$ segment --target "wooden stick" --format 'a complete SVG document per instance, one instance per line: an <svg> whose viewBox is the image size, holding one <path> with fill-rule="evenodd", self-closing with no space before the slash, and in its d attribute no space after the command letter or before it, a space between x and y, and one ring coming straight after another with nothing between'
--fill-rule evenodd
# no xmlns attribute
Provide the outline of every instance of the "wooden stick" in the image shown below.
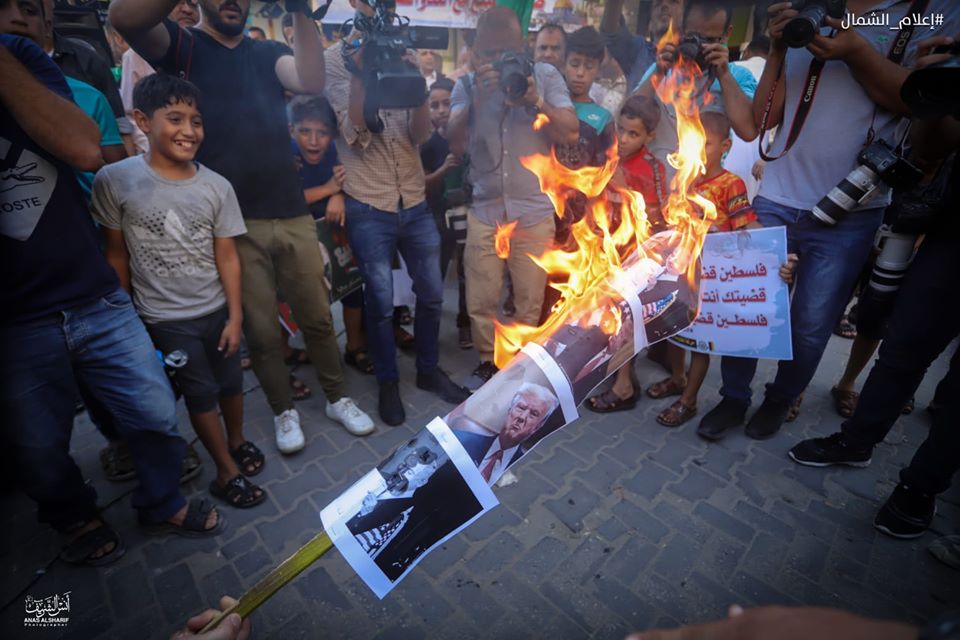
<svg viewBox="0 0 960 640"><path fill-rule="evenodd" d="M276 592L302 572L333 547L332 541L326 532L321 532L304 545L272 571L265 576L237 601L233 606L222 612L202 629L201 633L205 633L215 628L231 613L237 613L243 618L247 617Z"/></svg>

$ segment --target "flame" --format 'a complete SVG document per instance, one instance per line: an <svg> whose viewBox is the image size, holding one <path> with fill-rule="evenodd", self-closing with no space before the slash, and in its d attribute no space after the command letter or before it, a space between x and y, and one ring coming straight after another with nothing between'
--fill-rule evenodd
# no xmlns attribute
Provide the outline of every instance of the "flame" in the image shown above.
<svg viewBox="0 0 960 640"><path fill-rule="evenodd" d="M521 158L522 165L538 177L541 190L551 201L558 217L563 217L570 196L579 190L587 199L585 215L571 226L574 247L553 248L538 256L530 256L547 274L551 286L561 294L545 323L538 327L495 322L495 364L502 369L526 342L550 335L562 324L575 322L584 327L598 325L608 336L618 333L623 323L620 310L613 300L620 299L610 284L638 261L667 267L684 276L696 289L698 262L704 237L716 216L714 204L695 193L694 187L705 166L705 133L699 119L697 82L703 74L693 61L679 60L670 74L657 83L656 92L661 101L674 107L677 115L678 150L667 158L676 171L667 202L662 208L665 221L671 231L666 242L646 243L651 231L641 193L610 183L619 163L616 148L609 150L603 166L571 170L560 163L552 151L550 156L536 155ZM680 41L671 24L658 45ZM540 113L533 127L538 129L550 120ZM498 228L498 256L501 232Z"/></svg>
<svg viewBox="0 0 960 640"><path fill-rule="evenodd" d="M549 117L540 111L537 115L533 124L533 129L536 131L540 131L542 128L544 126L550 122Z"/></svg>
<svg viewBox="0 0 960 640"><path fill-rule="evenodd" d="M501 259L507 259L510 253L510 239L519 222L519 220L502 225L498 222L495 234L495 248L497 257Z"/></svg>

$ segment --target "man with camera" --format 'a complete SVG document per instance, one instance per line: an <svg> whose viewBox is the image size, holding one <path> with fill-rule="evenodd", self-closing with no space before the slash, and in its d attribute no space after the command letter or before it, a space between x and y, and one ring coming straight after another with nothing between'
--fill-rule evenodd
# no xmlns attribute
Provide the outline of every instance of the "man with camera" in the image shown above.
<svg viewBox="0 0 960 640"><path fill-rule="evenodd" d="M479 387L498 371L493 363L494 341L494 321L500 301L504 270L508 269L512 283L515 308L514 321L528 325L538 324L547 274L527 256L539 256L551 245L554 235L554 206L541 191L537 177L521 165L519 158L534 154L550 155L551 144L577 144L580 125L562 75L551 65L532 62L524 53L522 32L515 13L504 7L493 7L479 17L473 52L474 73L459 79L452 94L448 136L453 141L467 140L473 187L473 208L469 215L465 254L467 307L471 319L473 339L481 361L467 386ZM493 241L498 224L517 222L511 238L510 255L504 260L498 257ZM534 120L542 113L549 120L538 132L533 129Z"/></svg>
<svg viewBox="0 0 960 640"><path fill-rule="evenodd" d="M294 14L296 52L277 42L252 40L243 34L252 0L198 0L203 20L199 27L184 28L167 18L179 0L114 0L110 7L110 22L144 58L160 72L179 74L200 88L205 137L196 159L227 178L235 190L248 231L236 241L242 267L243 330L251 353L251 364L273 412L277 447L283 453L292 453L306 446L299 415L294 407L277 319L277 290L281 287L303 332L308 352L327 398L326 415L355 435L369 434L375 425L345 393L339 352L323 276L324 264L317 239L315 222L309 212L291 153L283 93L319 93L324 87L323 48L307 0L286 0L285 7Z"/></svg>
<svg viewBox="0 0 960 640"><path fill-rule="evenodd" d="M960 166L955 159L960 146L960 98L954 93L942 106L946 112L913 121L910 133L911 160L924 174L924 179L914 192L926 213L923 217L925 237L902 281L876 362L864 386L855 412L836 434L799 443L788 453L795 462L810 466L848 465L862 468L870 464L874 447L883 440L901 413L902 406L916 390L931 363L960 335L960 282L955 276L956 257L960 251ZM899 483L873 522L879 530L896 538L920 537L930 525L935 511L936 495L946 490L960 465L960 380L953 369L937 390L944 403L935 413L929 434L901 474ZM955 82L960 60L960 48L955 45L945 53L931 52L934 46L952 44L952 39L940 37L922 42L916 70L906 82L902 95L912 109L932 106L930 96L946 96L939 89ZM899 216L895 224L916 211L903 207L904 195L899 193L891 209Z"/></svg>
<svg viewBox="0 0 960 640"><path fill-rule="evenodd" d="M769 8L771 51L752 105L755 121L766 129L782 123L770 153L778 160L768 161L754 208L763 227L786 225L789 251L800 255L792 306L793 361L780 361L774 382L768 385L764 402L747 424L746 435L761 440L777 433L791 407L813 377L828 340L869 253L890 196L876 172L862 164L865 155L891 160L897 126L908 112L898 94L908 70L900 64L914 60L918 39L957 24L957 12L945 1L849 0L845 9L852 16L866 16L873 10L889 19L856 20L853 28L844 17L843 0L807 0L774 4ZM697 432L707 439L720 439L727 430L743 423L751 398L751 383L758 362L754 359L726 357L722 359L722 401L704 417ZM944 24L913 33L911 29L891 30L906 14L943 15Z"/></svg>
<svg viewBox="0 0 960 640"><path fill-rule="evenodd" d="M392 11L375 3L351 0L351 6L359 11L353 34L326 50L327 97L339 119L338 152L345 168L346 218L347 235L365 284L367 339L379 387L379 413L386 425L399 425L405 420L405 411L400 398L393 321L393 284L391 267L398 249L406 262L417 298L414 327L416 351L417 387L433 392L449 403L463 402L469 392L455 385L439 367L438 341L443 290L440 269L441 238L425 197L425 178L417 145L428 141L432 131L424 81L418 72L412 40L405 52L385 42L384 31L399 30L399 36L389 38L392 43L405 36ZM380 84L378 77L389 76L398 83L392 90ZM411 93L410 87L419 87L419 93ZM380 108L387 104L397 105L392 108Z"/></svg>

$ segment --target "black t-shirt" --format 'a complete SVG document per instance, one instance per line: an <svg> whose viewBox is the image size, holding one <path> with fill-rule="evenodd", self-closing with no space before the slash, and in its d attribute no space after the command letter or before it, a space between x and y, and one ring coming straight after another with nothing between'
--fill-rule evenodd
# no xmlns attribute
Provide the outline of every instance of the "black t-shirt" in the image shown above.
<svg viewBox="0 0 960 640"><path fill-rule="evenodd" d="M273 41L261 41L245 38L234 49L227 48L199 29L184 30L166 18L163 23L170 35L170 48L160 60L147 60L160 71L170 73L184 72L201 91L200 106L203 117L205 136L196 160L226 177L233 186L245 218L288 218L308 213L290 148L283 87L276 75L275 67L278 59L291 53L290 47Z"/></svg>
<svg viewBox="0 0 960 640"><path fill-rule="evenodd" d="M118 86L107 62L100 58L96 50L89 44L81 40L62 36L55 33L53 59L65 75L86 82L105 95L115 118L123 117L125 113Z"/></svg>
<svg viewBox="0 0 960 640"><path fill-rule="evenodd" d="M23 130L7 110L0 106L0 326L20 323L94 301L119 287L118 280L100 252L95 228L73 170L66 164L39 147ZM60 96L72 100L72 95L60 70L38 46L25 38L0 34L0 42L42 83Z"/></svg>
<svg viewBox="0 0 960 640"><path fill-rule="evenodd" d="M449 142L435 130L431 137L419 149L424 171L427 175L437 170L443 163L449 153ZM426 192L426 198L432 211L437 214L443 214L446 208L443 197L444 183L442 181L432 188L428 188Z"/></svg>

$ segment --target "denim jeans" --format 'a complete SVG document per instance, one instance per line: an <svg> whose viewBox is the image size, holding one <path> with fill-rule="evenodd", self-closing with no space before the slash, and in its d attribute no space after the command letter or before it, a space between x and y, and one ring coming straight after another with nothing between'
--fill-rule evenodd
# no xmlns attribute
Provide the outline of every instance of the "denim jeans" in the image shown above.
<svg viewBox="0 0 960 640"><path fill-rule="evenodd" d="M925 239L904 279L889 321L885 339L881 345L878 358L863 387L855 414L841 426L844 440L858 447L873 446L882 441L901 414L901 409L913 395L930 365L960 333L960 283L954 275L960 242L957 238L941 238L931 235ZM904 483L929 493L939 493L948 489L951 478L960 467L960 367L960 358L954 357L947 375L937 389L943 404L934 417L928 436L917 450L911 463L900 474Z"/></svg>
<svg viewBox="0 0 960 640"><path fill-rule="evenodd" d="M411 275L416 301L414 328L417 371L424 373L432 372L438 365L438 340L443 292L440 265L441 242L432 213L425 202L393 213L380 210L351 198L346 199L346 223L349 242L364 281L367 335L370 355L374 363L378 383L398 380L393 323L393 295L392 264L394 254L398 248Z"/></svg>
<svg viewBox="0 0 960 640"><path fill-rule="evenodd" d="M774 382L767 385L766 395L774 400L791 402L803 392L816 371L833 328L848 302L857 279L869 255L883 212L881 208L852 212L833 227L824 226L808 211L780 205L759 195L752 204L763 227L786 226L788 251L799 255L791 306L791 321L793 360L779 362ZM751 385L757 366L757 359L724 356L721 361L722 385L720 394L749 404L752 396Z"/></svg>
<svg viewBox="0 0 960 640"><path fill-rule="evenodd" d="M146 331L125 291L120 289L98 300L28 323L0 327L0 411L3 441L12 448L18 478L24 491L38 503L39 519L61 530L96 515L96 491L83 480L80 470L69 453L74 414L75 378L90 393L96 396L129 446L139 482L131 500L144 522L160 522L170 517L185 504L178 485L185 445L177 430L177 418L173 392Z"/></svg>

